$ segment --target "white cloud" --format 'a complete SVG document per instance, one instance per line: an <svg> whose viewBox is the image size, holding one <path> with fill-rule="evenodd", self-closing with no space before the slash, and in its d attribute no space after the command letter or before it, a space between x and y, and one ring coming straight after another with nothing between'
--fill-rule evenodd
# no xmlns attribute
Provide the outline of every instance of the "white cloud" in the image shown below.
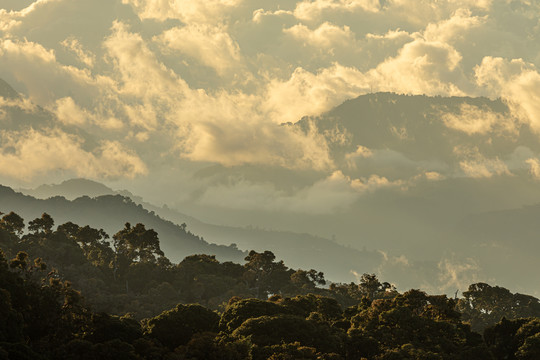
<svg viewBox="0 0 540 360"><path fill-rule="evenodd" d="M438 264L440 285L438 287L440 291L447 291L455 289L457 290L462 289L466 289L470 284L478 282L481 269L478 263L472 258L458 259L460 260L446 258L441 260Z"/></svg>
<svg viewBox="0 0 540 360"><path fill-rule="evenodd" d="M355 97L368 91L369 85L363 74L356 69L335 63L331 67L322 69L317 73L313 73L301 68L296 68L289 79L285 80L273 79L268 84L263 106L264 110L271 114L272 118L279 122L295 122L305 115L316 115L337 105L349 98Z"/></svg>
<svg viewBox="0 0 540 360"><path fill-rule="evenodd" d="M52 172L61 171L67 175L84 177L112 179L120 177L132 177L147 173L147 168L137 155L126 149L117 142L104 141L93 151L84 150L82 140L75 136L67 134L59 130L52 130L48 132L40 132L32 129L24 132L12 132L4 131L0 132L0 137L2 141L2 146L0 150L0 166L3 174L18 180L29 181L38 176L42 176Z"/></svg>
<svg viewBox="0 0 540 360"><path fill-rule="evenodd" d="M402 93L436 95L463 95L463 91L458 87L463 75L458 66L462 58L461 54L448 44L440 42L431 42L418 39L404 45L396 57L389 58L367 73L370 82L380 91L392 91Z"/></svg>
<svg viewBox="0 0 540 360"><path fill-rule="evenodd" d="M276 189L269 183L253 183L243 180L232 181L233 183L210 186L199 200L201 204L219 207L223 206L246 210L255 209L259 210L316 214L326 214L338 211L346 211L348 207L358 200L364 193L376 191L382 188L395 187L401 186L401 182L392 182L385 178L375 175L361 179L352 179L339 171L335 171L329 176L299 190L292 194Z"/></svg>
<svg viewBox="0 0 540 360"><path fill-rule="evenodd" d="M66 97L57 100L56 105L54 111L57 117L62 123L72 125L81 125L87 122L90 118L90 114L86 111L78 106L71 97Z"/></svg>
<svg viewBox="0 0 540 360"><path fill-rule="evenodd" d="M170 49L177 50L191 57L196 58L199 62L216 70L219 75L224 76L232 69L238 67L242 67L242 58L238 44L230 37L225 27L205 24L197 24L173 28L166 31L157 39Z"/></svg>
<svg viewBox="0 0 540 360"><path fill-rule="evenodd" d="M61 0L36 0L26 7L21 10L17 11L9 11L5 9L0 9L0 31L8 32L12 29L22 24L24 18L31 14L33 12L37 11L45 5L49 3L63 1Z"/></svg>
<svg viewBox="0 0 540 360"><path fill-rule="evenodd" d="M212 23L226 16L227 12L232 10L243 2L240 0L122 0L122 3L131 5L141 19L153 19L163 21L170 19L178 19L185 23L202 22Z"/></svg>
<svg viewBox="0 0 540 360"><path fill-rule="evenodd" d="M510 117L506 117L502 114L493 112L487 109L484 109L465 103L461 105L459 113L447 112L441 114L441 118L444 124L449 128L463 132L469 135L480 134L486 134L493 131L496 126L500 131L515 133L517 129L514 120Z"/></svg>
<svg viewBox="0 0 540 360"><path fill-rule="evenodd" d="M76 55L80 62L86 65L87 67L91 68L95 65L96 58L94 54L84 49L83 45L81 44L79 40L74 37L69 37L60 43L62 46L71 51Z"/></svg>
<svg viewBox="0 0 540 360"><path fill-rule="evenodd" d="M540 74L535 66L520 59L515 59L509 60L501 58L485 57L480 65L475 68L475 73L478 84L486 87L492 96L502 96L508 103L514 115L518 117L522 122L527 124L536 132L540 132Z"/></svg>
<svg viewBox="0 0 540 360"><path fill-rule="evenodd" d="M466 176L474 178L489 178L495 175L511 175L511 174L506 164L498 157L488 158L481 154L477 147L471 148L460 146L454 148L454 152L460 159L459 164L461 169Z"/></svg>
<svg viewBox="0 0 540 360"><path fill-rule="evenodd" d="M381 10L380 0L316 0L312 1L308 0L304 0L301 2L297 3L294 13L295 17L302 20L313 20L323 16L324 12L330 11L347 12L355 12L359 11L372 12L377 12Z"/></svg>
<svg viewBox="0 0 540 360"><path fill-rule="evenodd" d="M536 179L540 179L540 160L539 162L538 158L530 158L525 161L525 162L529 167L529 171L532 176Z"/></svg>
<svg viewBox="0 0 540 360"><path fill-rule="evenodd" d="M338 46L354 46L355 39L353 34L348 26L341 27L325 22L317 28L313 30L302 24L298 24L292 27L284 29L284 33L289 35L307 45L322 48L332 48Z"/></svg>
<svg viewBox="0 0 540 360"><path fill-rule="evenodd" d="M477 28L484 24L487 19L487 15L483 17L473 16L471 10L461 8L454 13L450 19L428 24L423 34L424 39L427 41L438 41L446 43L454 43L460 40L466 40L467 31Z"/></svg>

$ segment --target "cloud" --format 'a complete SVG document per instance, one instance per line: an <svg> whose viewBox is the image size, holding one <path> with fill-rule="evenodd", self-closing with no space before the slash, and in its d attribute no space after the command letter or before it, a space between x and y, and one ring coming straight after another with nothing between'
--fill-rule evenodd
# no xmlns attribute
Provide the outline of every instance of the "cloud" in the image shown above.
<svg viewBox="0 0 540 360"><path fill-rule="evenodd" d="M54 50L48 49L37 43L25 40L21 41L12 39L0 40L0 69L9 69L9 73L4 73L7 81L16 87L21 87L31 100L36 104L47 107L51 106L60 98L69 96L84 99L87 103L91 103L93 99L102 99L101 93L110 89L110 80L104 76L93 77L87 69L79 69L75 67L61 64L57 60Z"/></svg>
<svg viewBox="0 0 540 360"><path fill-rule="evenodd" d="M487 109L483 109L476 106L465 103L463 103L460 107L459 113L447 112L441 114L441 118L446 127L468 134L466 135L485 134L493 132L496 128L502 132L515 133L517 130L513 117L504 116L503 114L494 112Z"/></svg>
<svg viewBox="0 0 540 360"><path fill-rule="evenodd" d="M458 41L466 41L467 32L471 30L479 27L485 23L487 19L487 15L482 17L478 16L472 16L472 13L470 9L460 8L447 20L428 24L423 33L423 38L427 41L438 41L446 43L454 43Z"/></svg>
<svg viewBox="0 0 540 360"><path fill-rule="evenodd" d="M271 11L267 11L261 8L262 9L257 9L253 11L252 20L255 23L261 23L265 17L286 17L293 16L293 12L292 11L284 10Z"/></svg>
<svg viewBox="0 0 540 360"><path fill-rule="evenodd" d="M462 74L458 66L462 58L461 54L448 44L437 41L432 42L421 39L417 39L404 45L396 57L389 58L367 73L370 82L380 91L389 91L413 94L444 95L449 96L464 95L458 84L462 79Z"/></svg>
<svg viewBox="0 0 540 360"><path fill-rule="evenodd" d="M471 258L467 258L458 260L453 258L445 258L438 263L439 275L438 275L440 283L438 287L438 291L448 291L452 289L460 290L461 289L467 289L470 284L478 282L481 269L477 261Z"/></svg>
<svg viewBox="0 0 540 360"><path fill-rule="evenodd" d="M528 63L521 59L514 59L510 60L497 57L485 57L480 65L475 68L475 74L477 82L480 86L484 86L492 96L502 96L507 102L511 109L513 115L517 116L520 121L529 125L533 131L540 133L540 74L535 65Z"/></svg>
<svg viewBox="0 0 540 360"><path fill-rule="evenodd" d="M294 13L295 17L302 20L313 20L319 18L327 11L350 12L364 11L367 12L377 12L381 10L380 0L314 0L316 1L305 0L297 3Z"/></svg>
<svg viewBox="0 0 540 360"><path fill-rule="evenodd" d="M25 17L26 17L32 13L37 11L45 5L49 3L63 1L61 0L35 0L30 4L26 7L18 11L9 11L6 9L0 9L0 31L8 32L12 29L22 24Z"/></svg>
<svg viewBox="0 0 540 360"><path fill-rule="evenodd" d="M354 35L348 26L339 27L328 22L325 22L316 29L312 30L302 24L298 24L292 27L284 29L284 33L291 36L307 45L322 48L332 48L338 46L354 46L353 43L355 42Z"/></svg>
<svg viewBox="0 0 540 360"><path fill-rule="evenodd" d="M81 44L79 40L72 36L62 41L61 45L72 52L77 56L78 60L87 66L87 67L91 68L95 65L96 58L94 54L84 49L83 45Z"/></svg>
<svg viewBox="0 0 540 360"><path fill-rule="evenodd" d="M195 58L201 63L214 69L221 76L227 75L228 71L237 67L242 67L242 58L238 44L232 39L223 26L217 26L205 24L195 24L182 27L176 27L168 30L158 37L158 41L162 42L168 49L176 50L188 56Z"/></svg>
<svg viewBox="0 0 540 360"><path fill-rule="evenodd" d="M369 84L366 80L364 75L356 69L335 63L331 67L323 69L314 74L302 68L296 68L288 80L272 79L267 86L263 109L269 113L274 120L281 122L297 122L302 116L317 115L339 104L345 100L359 95L366 92L369 88Z"/></svg>
<svg viewBox="0 0 540 360"><path fill-rule="evenodd" d="M469 177L476 178L489 178L495 175L511 175L511 174L506 164L498 157L488 158L481 154L477 147L471 147L458 146L454 148L454 153L462 160L459 160L459 165L464 174Z"/></svg>
<svg viewBox="0 0 540 360"><path fill-rule="evenodd" d="M335 171L330 175L298 190L292 194L287 192L275 189L270 183L253 183L240 179L227 184L222 184L208 187L198 201L203 205L219 207L231 207L235 209L250 210L257 210L315 214L328 214L347 210L349 206L356 202L363 194L384 188L399 187L402 183L398 181L392 182L383 177L372 175L368 178L354 179L344 175L341 171Z"/></svg>
<svg viewBox="0 0 540 360"><path fill-rule="evenodd" d="M122 0L122 3L131 5L142 20L151 19L162 21L170 19L177 19L185 23L201 22L210 23L214 22L226 16L227 12L233 9L242 3L242 0Z"/></svg>
<svg viewBox="0 0 540 360"><path fill-rule="evenodd" d="M439 173L434 171L428 171L424 173L424 175L427 180L434 181L443 180L445 177Z"/></svg>
<svg viewBox="0 0 540 360"><path fill-rule="evenodd" d="M525 162L529 167L529 171L532 176L536 179L540 179L540 160L537 158L530 158L525 161Z"/></svg>
<svg viewBox="0 0 540 360"><path fill-rule="evenodd" d="M36 177L59 171L69 176L75 176L99 179L114 179L120 177L132 177L147 173L147 168L137 155L125 148L117 142L102 141L98 147L92 151L83 150L84 143L79 137L57 130L51 130L47 132L41 132L31 129L23 132L0 131L0 137L2 144L0 151L0 168L2 168L2 174L18 180L30 181Z"/></svg>
<svg viewBox="0 0 540 360"><path fill-rule="evenodd" d="M69 125L81 125L87 122L91 116L88 112L78 106L71 97L66 97L57 100L54 112L59 120L63 123Z"/></svg>
<svg viewBox="0 0 540 360"><path fill-rule="evenodd" d="M13 98L5 98L0 96L0 108L9 107L15 107L22 110L27 113L33 113L37 111L38 107L27 98L26 97L11 99Z"/></svg>

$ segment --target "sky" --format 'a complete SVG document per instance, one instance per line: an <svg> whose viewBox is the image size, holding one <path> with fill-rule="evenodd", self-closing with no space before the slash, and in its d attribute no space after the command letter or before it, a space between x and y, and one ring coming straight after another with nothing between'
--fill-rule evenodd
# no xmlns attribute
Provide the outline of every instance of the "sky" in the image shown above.
<svg viewBox="0 0 540 360"><path fill-rule="evenodd" d="M46 179L60 169L66 174L104 180L128 179L150 177L156 166L165 163L174 168L190 163L217 163L228 167L249 164L273 165L289 169L311 169L331 174L336 170L328 153L328 144L316 132L306 133L290 131L275 124L294 122L307 115L317 115L349 99L368 92L387 91L412 94L502 97L512 105L520 121L540 131L540 40L540 3L533 1L488 1L449 0L433 1L391 0L318 0L314 1L172 0L58 0L8 1L0 11L0 76L31 102L55 113L59 124L77 126L93 136L95 144L85 144L84 139L65 132L59 127L30 132L2 131L2 145L16 150L0 155L4 176L14 181L33 183L38 179Z"/></svg>
<svg viewBox="0 0 540 360"><path fill-rule="evenodd" d="M533 0L301 0L0 0L0 77L22 95L17 99L0 98L0 182L20 189L80 177L101 181L117 189L127 189L159 205L190 206L189 211L206 221L246 226L266 216L263 226L302 231L309 229L329 238L336 229L317 228L322 216L347 211L360 201L370 204L370 195L380 191L383 198L392 196L391 190L407 191L412 182L441 180L450 177L488 180L495 177L515 178L521 169L532 182L540 179L540 151L516 145L506 155L483 153L481 146L454 147L457 171L445 171L450 166L443 161L419 164L394 149L360 147L348 154L348 159L365 171L360 174L334 160L332 147L347 137L342 133L322 133L314 126L304 131L284 124L324 113L348 100L368 93L387 92L410 95L487 97L501 100L509 107L509 116L463 105L458 112L440 113L443 126L468 136L511 137L526 127L536 142L540 132L540 2ZM40 120L28 128L7 123L9 111ZM517 196L505 198L498 208L518 206L530 196L525 189ZM495 209L487 196L470 205L478 210ZM460 264L464 272L476 267L474 260ZM449 258L443 258L438 267L449 268ZM296 214L292 225L285 223L290 214ZM395 127L395 136L407 135ZM396 262L406 262L398 253ZM262 212L249 217L253 209Z"/></svg>

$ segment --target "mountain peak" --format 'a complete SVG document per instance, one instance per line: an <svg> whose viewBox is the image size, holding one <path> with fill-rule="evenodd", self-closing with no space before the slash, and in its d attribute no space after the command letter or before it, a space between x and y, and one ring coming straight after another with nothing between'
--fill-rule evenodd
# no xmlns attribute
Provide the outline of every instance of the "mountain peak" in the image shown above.
<svg viewBox="0 0 540 360"><path fill-rule="evenodd" d="M69 199L74 199L84 195L94 197L105 195L114 194L114 190L101 183L91 180L83 178L75 178L73 179L66 180L59 184L44 184L32 190L24 190L24 193L40 198L47 198L52 196L61 195Z"/></svg>

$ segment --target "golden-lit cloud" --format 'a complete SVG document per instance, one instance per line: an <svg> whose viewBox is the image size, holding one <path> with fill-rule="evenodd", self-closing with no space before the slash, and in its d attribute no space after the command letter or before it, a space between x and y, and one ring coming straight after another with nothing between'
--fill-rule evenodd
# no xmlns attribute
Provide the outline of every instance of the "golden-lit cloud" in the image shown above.
<svg viewBox="0 0 540 360"><path fill-rule="evenodd" d="M530 158L525 161L525 162L529 167L529 171L532 176L536 179L540 179L540 160L537 158Z"/></svg>
<svg viewBox="0 0 540 360"><path fill-rule="evenodd" d="M502 117L486 110L464 106L455 114L441 113L441 119L447 128L469 135L486 135L504 132L515 134L519 127L514 118L540 132L539 83L540 45L533 41L539 31L530 15L539 8L533 3L509 4L505 2L461 0L442 0L435 7L430 1L395 0L383 2L368 0L279 0L269 3L252 3L240 0L187 1L183 0L129 0L93 1L40 0L19 11L0 10L0 76L26 95L26 104L40 105L54 113L60 125L79 127L103 140L115 141L134 151L148 151L147 144L164 144L158 155L167 154L197 162L217 163L228 166L263 163L290 168L313 169L331 174L338 166L329 154L330 145L347 139L347 134L292 131L281 123L295 122L305 116L321 114L348 99L373 91L450 96L455 95L488 95L493 98L501 97L510 105L513 117ZM427 170L450 176L450 165L432 167L380 149L349 153L346 162L351 170L359 172L367 165L370 170L361 174L367 177L377 161L406 164L408 178ZM479 176L506 172L496 159L483 154L488 161L474 157L459 158L459 172ZM407 127L395 126L389 130L406 141L408 134ZM520 27L513 27L500 20L509 16ZM92 21L92 28L85 28L85 18L104 20Z"/></svg>
<svg viewBox="0 0 540 360"><path fill-rule="evenodd" d="M328 49L337 46L350 46L355 42L354 35L348 26L341 27L325 22L317 28L313 30L302 24L298 24L283 30L287 34L293 37L306 45Z"/></svg>
<svg viewBox="0 0 540 360"><path fill-rule="evenodd" d="M494 131L495 126L502 131L512 133L516 131L516 125L511 117L506 117L502 114L487 110L465 103L460 106L460 112L445 112L440 115L443 122L447 127L470 135L479 134L486 134Z"/></svg>
<svg viewBox="0 0 540 360"><path fill-rule="evenodd" d="M4 131L0 132L2 143L0 154L0 168L2 168L2 174L18 180L28 181L51 172L62 172L66 175L101 179L99 178L112 179L123 177L131 178L148 172L146 166L138 156L125 148L117 142L102 141L98 147L92 151L85 150L83 142L79 137L68 134L58 130L53 130L46 132L39 132L33 129L22 132L16 132Z"/></svg>
<svg viewBox="0 0 540 360"><path fill-rule="evenodd" d="M397 56L389 58L368 73L369 82L375 85L377 90L404 93L438 95L463 95L463 92L456 83L462 80L462 75L458 67L462 58L461 54L448 44L439 41L433 42L418 39L404 45Z"/></svg>
<svg viewBox="0 0 540 360"><path fill-rule="evenodd" d="M300 189L293 194L277 189L269 183L262 184L254 183L244 180L233 180L229 183L209 186L199 200L201 204L211 206L225 206L245 210L286 211L296 213L325 214L344 211L366 193L375 191L382 188L399 188L404 184L400 181L390 181L386 178L375 175L360 179L353 179L345 175L340 171L335 171L328 176Z"/></svg>
<svg viewBox="0 0 540 360"><path fill-rule="evenodd" d="M185 23L200 22L206 22L211 23L223 17L226 12L241 4L243 0L149 0L122 0L122 3L131 5L135 10L141 19L153 19L163 21L170 19L178 19Z"/></svg>
<svg viewBox="0 0 540 360"><path fill-rule="evenodd" d="M493 96L501 96L507 101L514 115L518 117L522 122L529 125L533 131L540 132L540 74L534 64L528 63L520 59L515 59L509 60L501 58L485 57L480 65L475 68L475 73L478 84L487 88Z"/></svg>
<svg viewBox="0 0 540 360"><path fill-rule="evenodd" d="M74 37L69 37L62 41L61 45L75 54L79 61L86 65L87 67L92 68L96 60L96 58L94 54L84 49L83 45L81 44L79 40Z"/></svg>
<svg viewBox="0 0 540 360"><path fill-rule="evenodd" d="M477 147L470 148L464 147L457 147L453 150L460 159L459 165L464 174L469 177L476 178L489 178L495 175L511 175L511 174L506 164L498 157L488 158L480 153Z"/></svg>
<svg viewBox="0 0 540 360"><path fill-rule="evenodd" d="M169 49L176 50L190 57L194 58L201 63L214 69L220 76L224 76L232 69L240 65L242 58L238 44L232 39L223 26L219 26L204 24L197 24L169 29L159 36L159 40Z"/></svg>
<svg viewBox="0 0 540 360"><path fill-rule="evenodd" d="M346 12L354 12L358 11L371 12L377 12L381 10L380 0L303 0L297 4L294 13L295 17L302 20L313 20L323 16L325 12L331 11Z"/></svg>

